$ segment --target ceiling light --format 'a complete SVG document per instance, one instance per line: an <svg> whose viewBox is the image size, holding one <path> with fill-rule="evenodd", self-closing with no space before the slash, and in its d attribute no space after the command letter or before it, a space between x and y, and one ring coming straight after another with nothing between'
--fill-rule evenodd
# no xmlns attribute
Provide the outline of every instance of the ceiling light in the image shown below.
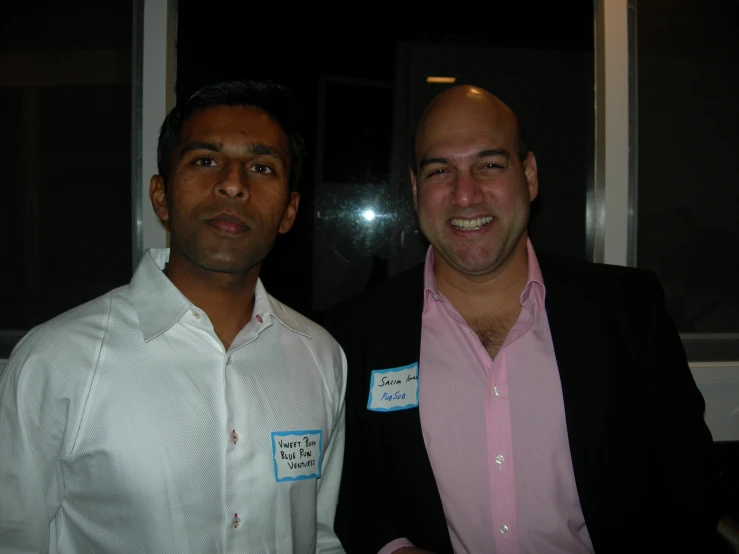
<svg viewBox="0 0 739 554"><path fill-rule="evenodd" d="M426 80L427 83L437 83L450 84L455 83L457 77L445 77L433 76L429 76Z"/></svg>

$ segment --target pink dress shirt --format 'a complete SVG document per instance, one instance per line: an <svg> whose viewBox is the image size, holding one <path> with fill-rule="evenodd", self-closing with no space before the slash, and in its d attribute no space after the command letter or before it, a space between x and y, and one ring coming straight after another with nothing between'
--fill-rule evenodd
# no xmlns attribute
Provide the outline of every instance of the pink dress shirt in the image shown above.
<svg viewBox="0 0 739 554"><path fill-rule="evenodd" d="M527 284L520 298L522 311L493 361L476 335L452 304L439 293L433 272L434 254L432 246L428 250L425 267L425 298L419 366L419 408L424 440L440 493L452 544L456 553L537 554L588 554L593 550L578 498L571 461L560 380L544 303L545 287L532 245L528 242L529 271ZM401 538L381 549L384 554L412 544Z"/></svg>

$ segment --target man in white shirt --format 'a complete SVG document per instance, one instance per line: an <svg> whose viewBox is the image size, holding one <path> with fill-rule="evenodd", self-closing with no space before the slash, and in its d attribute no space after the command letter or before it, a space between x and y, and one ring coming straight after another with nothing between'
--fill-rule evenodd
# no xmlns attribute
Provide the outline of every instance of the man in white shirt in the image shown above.
<svg viewBox="0 0 739 554"><path fill-rule="evenodd" d="M278 235L292 228L300 197L295 190L304 146L296 131L297 110L288 90L272 83L236 81L205 87L170 112L161 128L158 152L159 174L151 178L150 195L154 211L170 231L170 249L147 250L130 283L33 329L14 350L0 384L0 552L104 553L307 552L342 551L332 529L344 446L345 357L337 342L321 327L269 296L258 277L261 264Z"/></svg>

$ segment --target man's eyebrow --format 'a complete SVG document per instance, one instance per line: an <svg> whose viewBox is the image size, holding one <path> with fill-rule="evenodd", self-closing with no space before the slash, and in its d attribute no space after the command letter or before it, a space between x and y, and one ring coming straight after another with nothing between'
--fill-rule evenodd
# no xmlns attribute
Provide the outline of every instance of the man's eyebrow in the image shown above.
<svg viewBox="0 0 739 554"><path fill-rule="evenodd" d="M482 159L490 157L502 156L509 159L510 155L506 150L500 149L485 149L470 156L476 159ZM419 169L423 169L425 166L436 163L441 164L446 164L450 162L447 158L439 157L427 158L429 157L425 157L420 160Z"/></svg>
<svg viewBox="0 0 739 554"><path fill-rule="evenodd" d="M190 143L183 147L180 153L180 159L187 153L191 151L198 150L206 150L216 152L220 152L220 145L216 143L210 142L197 141Z"/></svg>
<svg viewBox="0 0 739 554"><path fill-rule="evenodd" d="M419 164L419 169L423 169L426 166L432 164L444 164L448 163L448 159L439 157L433 158L423 157Z"/></svg>
<svg viewBox="0 0 739 554"><path fill-rule="evenodd" d="M268 145L261 143L252 143L246 147L247 151L255 155L261 155L273 157L282 160L282 156L278 150Z"/></svg>
<svg viewBox="0 0 739 554"><path fill-rule="evenodd" d="M501 149L487 149L489 150L484 150L477 153L474 157L480 159L489 157L493 157L502 156L506 158L510 158L510 155L508 151Z"/></svg>
<svg viewBox="0 0 739 554"><path fill-rule="evenodd" d="M273 157L282 161L282 156L278 150L270 146L263 143L256 142L250 144L245 147L246 151L252 154ZM222 145L218 143L205 141L195 141L183 147L180 153L180 158L182 158L186 153L197 150L203 150L215 152L220 152Z"/></svg>

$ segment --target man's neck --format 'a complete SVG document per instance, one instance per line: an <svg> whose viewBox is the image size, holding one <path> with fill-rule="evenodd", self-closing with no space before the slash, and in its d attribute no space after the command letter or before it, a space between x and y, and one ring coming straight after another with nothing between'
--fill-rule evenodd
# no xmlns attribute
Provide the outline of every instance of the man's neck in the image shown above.
<svg viewBox="0 0 739 554"><path fill-rule="evenodd" d="M439 290L457 309L466 320L494 315L503 317L520 312L520 296L526 285L528 278L528 259L527 238L523 237L509 258L498 268L489 275L470 277L451 267L437 256L434 271Z"/></svg>
<svg viewBox="0 0 739 554"><path fill-rule="evenodd" d="M243 273L227 273L208 271L176 256L171 258L165 270L165 274L187 299L207 314L217 335L227 351L236 336L252 317L255 300L255 290L261 264L253 267Z"/></svg>

